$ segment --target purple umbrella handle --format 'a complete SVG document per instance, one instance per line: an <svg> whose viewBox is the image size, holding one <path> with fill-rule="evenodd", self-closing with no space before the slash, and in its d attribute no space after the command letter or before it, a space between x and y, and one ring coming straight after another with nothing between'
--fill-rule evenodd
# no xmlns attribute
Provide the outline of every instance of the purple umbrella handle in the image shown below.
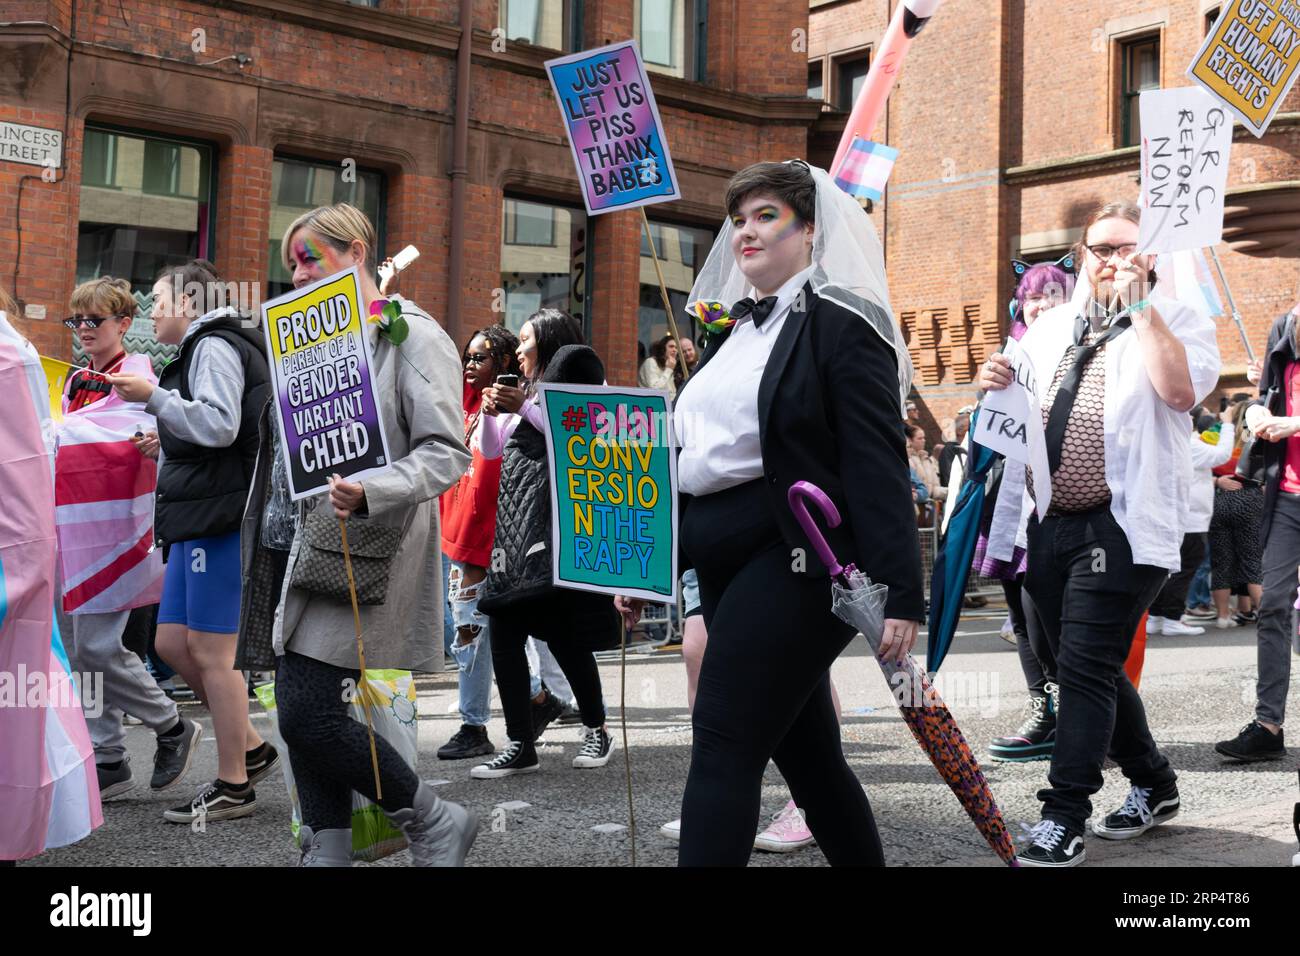
<svg viewBox="0 0 1300 956"><path fill-rule="evenodd" d="M826 566L833 577L842 574L843 569L808 510L805 498L810 499L817 507L830 528L840 525L841 518L837 508L828 496L818 487L809 482L800 481L793 484L788 491L788 503L798 522L820 559Z"/></svg>

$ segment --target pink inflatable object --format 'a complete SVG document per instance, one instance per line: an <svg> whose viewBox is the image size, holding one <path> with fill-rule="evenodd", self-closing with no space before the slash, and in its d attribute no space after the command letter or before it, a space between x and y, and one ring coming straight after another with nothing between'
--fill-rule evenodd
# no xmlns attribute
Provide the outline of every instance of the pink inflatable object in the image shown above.
<svg viewBox="0 0 1300 956"><path fill-rule="evenodd" d="M900 72L912 41L938 9L943 0L903 0L896 10L879 49L875 54L868 75L851 112L829 172L835 177L856 135L869 141Z"/></svg>

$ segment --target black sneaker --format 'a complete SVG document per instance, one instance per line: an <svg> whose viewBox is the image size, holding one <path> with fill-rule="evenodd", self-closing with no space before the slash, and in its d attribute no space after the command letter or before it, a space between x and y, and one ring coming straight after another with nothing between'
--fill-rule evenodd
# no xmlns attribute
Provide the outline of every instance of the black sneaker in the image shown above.
<svg viewBox="0 0 1300 956"><path fill-rule="evenodd" d="M487 727L462 724L459 730L448 742L438 749L437 758L445 760L455 760L494 754L495 748L488 738Z"/></svg>
<svg viewBox="0 0 1300 956"><path fill-rule="evenodd" d="M1255 721L1251 721L1234 739L1220 742L1215 745L1215 751L1224 756L1244 762L1251 762L1283 759L1287 755L1282 730L1274 734Z"/></svg>
<svg viewBox="0 0 1300 956"><path fill-rule="evenodd" d="M1018 730L1012 735L995 738L989 748L991 758L996 761L1017 762L1051 759L1055 742L1056 716L1049 697L1030 695L1027 715Z"/></svg>
<svg viewBox="0 0 1300 956"><path fill-rule="evenodd" d="M573 761L573 767L583 769L603 767L609 761L613 748L613 739L603 727L599 728L584 728L584 743L578 754Z"/></svg>
<svg viewBox="0 0 1300 956"><path fill-rule="evenodd" d="M175 784L189 768L201 740L202 728L197 722L180 716L181 732L170 736L158 735L154 760L154 769L151 780L150 786L153 791L165 790Z"/></svg>
<svg viewBox="0 0 1300 956"><path fill-rule="evenodd" d="M564 709L563 703L545 687L543 691L544 696L542 703L532 702L532 714L533 736L534 742L540 739L546 727L553 721L560 716Z"/></svg>
<svg viewBox="0 0 1300 956"><path fill-rule="evenodd" d="M1252 626L1258 624L1258 617L1257 612L1238 612L1233 615L1233 619L1240 626Z"/></svg>
<svg viewBox="0 0 1300 956"><path fill-rule="evenodd" d="M1121 807L1093 825L1093 832L1100 837L1112 840L1123 840L1138 836L1155 826L1160 825L1178 815L1180 808L1180 799L1176 785L1172 783L1158 790L1133 786Z"/></svg>
<svg viewBox="0 0 1300 956"><path fill-rule="evenodd" d="M253 785L260 781L272 772L280 763L278 752L269 742L264 741L261 746L252 751L247 751L245 756L246 770L249 786Z"/></svg>
<svg viewBox="0 0 1300 956"><path fill-rule="evenodd" d="M533 745L511 740L505 749L491 761L471 769L470 776L475 779L493 779L517 774L534 773L539 770L539 762Z"/></svg>
<svg viewBox="0 0 1300 956"><path fill-rule="evenodd" d="M133 788L133 779L128 760L124 759L115 765L96 764L97 777L101 801L107 801L121 796Z"/></svg>
<svg viewBox="0 0 1300 956"><path fill-rule="evenodd" d="M1086 855L1082 833L1051 820L1043 820L1031 828L1022 826L1026 831L1026 838L1029 842L1028 846L1018 854L1017 861L1021 866L1032 867L1059 868L1076 866L1084 862Z"/></svg>
<svg viewBox="0 0 1300 956"><path fill-rule="evenodd" d="M237 818L249 815L254 812L256 805L255 790L250 786L234 787L219 779L202 788L191 802L165 811L163 815L167 822L182 824L192 824L196 821L211 822Z"/></svg>
<svg viewBox="0 0 1300 956"><path fill-rule="evenodd" d="M582 720L582 716L580 710L570 704L565 704L559 716L555 722L558 726L571 726L581 724Z"/></svg>

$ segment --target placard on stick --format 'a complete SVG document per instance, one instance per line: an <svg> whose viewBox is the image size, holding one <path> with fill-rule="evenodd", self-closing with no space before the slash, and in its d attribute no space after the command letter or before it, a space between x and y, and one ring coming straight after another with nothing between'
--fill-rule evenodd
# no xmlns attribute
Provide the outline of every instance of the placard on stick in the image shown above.
<svg viewBox="0 0 1300 956"><path fill-rule="evenodd" d="M1141 92L1139 104L1142 128L1141 165L1141 218L1138 248L1145 253L1162 253L1213 247L1222 239L1225 191L1232 138L1232 118L1221 102L1197 86Z"/></svg>
<svg viewBox="0 0 1300 956"><path fill-rule="evenodd" d="M1262 137L1300 73L1300 0L1230 0L1186 72L1189 77L1228 107L1255 136Z"/></svg>
<svg viewBox="0 0 1300 956"><path fill-rule="evenodd" d="M552 547L553 580L556 586L639 598L658 603L676 601L678 511L676 461L667 393L658 390L546 384L539 386L551 469Z"/></svg>
<svg viewBox="0 0 1300 956"><path fill-rule="evenodd" d="M265 303L261 309L275 395L274 404L292 497L295 501L327 490L330 476L336 474L352 480L386 470L391 463L382 418L375 400L373 369L356 267Z"/></svg>
<svg viewBox="0 0 1300 956"><path fill-rule="evenodd" d="M679 199L681 195L654 96L634 39L548 61L544 63L563 117L589 216Z"/></svg>

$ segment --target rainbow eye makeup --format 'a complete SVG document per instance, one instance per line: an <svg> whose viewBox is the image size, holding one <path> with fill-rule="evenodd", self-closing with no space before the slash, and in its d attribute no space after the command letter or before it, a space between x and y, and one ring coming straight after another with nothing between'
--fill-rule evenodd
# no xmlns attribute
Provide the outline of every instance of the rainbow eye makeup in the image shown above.
<svg viewBox="0 0 1300 956"><path fill-rule="evenodd" d="M320 261L324 259L323 249L311 238L303 238L296 241L294 247L294 253L299 262Z"/></svg>

